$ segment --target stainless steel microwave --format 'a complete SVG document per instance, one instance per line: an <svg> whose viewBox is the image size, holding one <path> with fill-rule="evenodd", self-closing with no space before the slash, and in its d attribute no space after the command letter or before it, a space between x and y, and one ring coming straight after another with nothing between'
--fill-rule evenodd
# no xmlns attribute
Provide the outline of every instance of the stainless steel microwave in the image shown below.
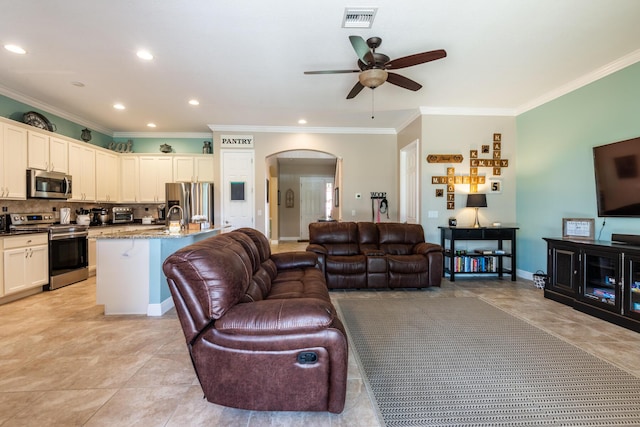
<svg viewBox="0 0 640 427"><path fill-rule="evenodd" d="M29 198L58 199L67 199L71 197L72 193L72 176L59 172L51 172L32 169L27 169L27 189Z"/></svg>

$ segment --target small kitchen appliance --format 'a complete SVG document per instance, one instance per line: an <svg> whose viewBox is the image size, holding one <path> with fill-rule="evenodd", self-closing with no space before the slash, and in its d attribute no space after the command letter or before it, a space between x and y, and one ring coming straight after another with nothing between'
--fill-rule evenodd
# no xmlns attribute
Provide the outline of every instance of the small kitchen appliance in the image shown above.
<svg viewBox="0 0 640 427"><path fill-rule="evenodd" d="M133 209L129 207L123 207L117 206L112 208L112 223L116 224L125 223L130 223L134 222Z"/></svg>
<svg viewBox="0 0 640 427"><path fill-rule="evenodd" d="M67 199L71 197L72 193L72 176L59 172L53 172L31 169L26 170L27 188L27 194L29 198L58 199Z"/></svg>

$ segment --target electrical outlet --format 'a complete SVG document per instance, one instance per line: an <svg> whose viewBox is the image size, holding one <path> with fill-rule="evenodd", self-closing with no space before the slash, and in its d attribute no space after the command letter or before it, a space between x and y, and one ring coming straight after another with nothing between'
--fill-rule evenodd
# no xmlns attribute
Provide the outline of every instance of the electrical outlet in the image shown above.
<svg viewBox="0 0 640 427"><path fill-rule="evenodd" d="M8 207L6 206L2 206L2 212L6 212L8 211Z"/></svg>
<svg viewBox="0 0 640 427"><path fill-rule="evenodd" d="M356 214L356 210L352 210L351 214L352 212L352 216L354 216L355 218Z"/></svg>

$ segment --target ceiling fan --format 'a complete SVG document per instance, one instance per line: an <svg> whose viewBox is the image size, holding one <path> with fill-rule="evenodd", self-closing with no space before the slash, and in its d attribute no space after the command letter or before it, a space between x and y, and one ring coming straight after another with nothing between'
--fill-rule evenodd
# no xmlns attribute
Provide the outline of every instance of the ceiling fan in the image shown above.
<svg viewBox="0 0 640 427"><path fill-rule="evenodd" d="M412 66L444 58L448 55L443 49L424 52L392 60L386 55L375 51L381 45L382 39L378 37L372 37L366 40L359 36L351 35L349 39L358 57L357 65L359 69L349 70L304 71L304 74L315 74L360 73L358 81L347 95L347 99L353 99L365 86L373 89L384 83L385 81L408 90L417 91L423 86L418 83L398 74L388 71Z"/></svg>

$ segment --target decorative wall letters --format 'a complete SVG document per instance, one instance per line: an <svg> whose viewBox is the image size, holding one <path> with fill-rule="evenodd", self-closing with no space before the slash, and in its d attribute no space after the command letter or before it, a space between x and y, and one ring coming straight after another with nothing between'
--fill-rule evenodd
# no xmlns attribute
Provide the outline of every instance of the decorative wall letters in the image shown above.
<svg viewBox="0 0 640 427"><path fill-rule="evenodd" d="M486 183L487 179L486 174L479 175L479 168L490 168L490 174L497 176L502 176L502 168L508 167L509 163L508 159L502 159L501 152L501 133L493 133L493 145L482 145L480 154L478 150L472 149L469 154L469 175L456 175L455 167L447 167L446 172L446 176L432 176L432 185L445 185L447 196L447 209L451 210L455 209L455 189L456 185L469 185L469 193L474 193L478 192L478 186ZM461 163L463 155L445 154L441 155L431 154L427 156L427 162L432 163ZM502 183L501 180L498 184L497 190L493 188L491 189L493 193L497 193L501 192ZM436 189L436 197L440 197L443 193L441 189ZM490 158L480 158L481 154L490 155Z"/></svg>

